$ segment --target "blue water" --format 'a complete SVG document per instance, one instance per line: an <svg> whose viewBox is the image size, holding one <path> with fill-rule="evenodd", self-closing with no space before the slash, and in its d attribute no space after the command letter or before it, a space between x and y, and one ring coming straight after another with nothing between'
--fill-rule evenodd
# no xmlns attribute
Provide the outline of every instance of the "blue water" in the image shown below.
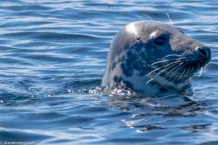
<svg viewBox="0 0 218 145"><path fill-rule="evenodd" d="M152 1L134 0L61 0L54 1L50 0L1 0L0 5L0 129L0 143L11 143L18 144L18 142L32 144L64 144L68 145L85 144L139 144L154 145L158 144L167 145L218 145L218 49L218 1L213 0L209 1L197 0L190 1L184 0L156 0ZM175 26L181 28L186 34L195 38L211 48L212 52L212 59L206 72L200 77L194 76L193 81L194 94L191 101L184 98L143 98L139 97L118 99L120 96L103 95L88 88L99 88L104 71L108 49L115 34L121 27L132 21L145 20L155 20L170 23L166 13L169 14Z"/></svg>

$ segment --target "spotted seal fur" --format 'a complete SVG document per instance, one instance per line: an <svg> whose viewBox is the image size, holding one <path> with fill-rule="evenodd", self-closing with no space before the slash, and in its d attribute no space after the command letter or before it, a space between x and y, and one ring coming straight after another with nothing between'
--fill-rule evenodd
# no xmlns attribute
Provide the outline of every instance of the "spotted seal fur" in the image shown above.
<svg viewBox="0 0 218 145"><path fill-rule="evenodd" d="M121 83L132 89L146 94L152 96L160 96L161 94L178 93L184 93L190 95L191 93L191 78L193 74L202 68L204 68L211 58L211 53L210 49L198 41L186 35L178 29L172 26L159 22L151 21L137 21L129 24L122 28L116 35L112 43L108 53L106 69L104 75L102 82L102 86L112 86Z"/></svg>

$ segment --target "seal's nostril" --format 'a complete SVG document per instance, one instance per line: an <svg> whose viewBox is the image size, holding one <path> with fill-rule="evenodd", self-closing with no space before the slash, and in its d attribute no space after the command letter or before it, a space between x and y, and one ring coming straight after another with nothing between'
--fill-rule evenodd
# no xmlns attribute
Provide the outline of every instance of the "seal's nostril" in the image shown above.
<svg viewBox="0 0 218 145"><path fill-rule="evenodd" d="M210 49L207 47L203 47L198 49L199 53L205 57L208 57L210 54Z"/></svg>
<svg viewBox="0 0 218 145"><path fill-rule="evenodd" d="M200 48L198 49L201 55L202 54L204 56L208 55L207 54L207 53L204 49Z"/></svg>

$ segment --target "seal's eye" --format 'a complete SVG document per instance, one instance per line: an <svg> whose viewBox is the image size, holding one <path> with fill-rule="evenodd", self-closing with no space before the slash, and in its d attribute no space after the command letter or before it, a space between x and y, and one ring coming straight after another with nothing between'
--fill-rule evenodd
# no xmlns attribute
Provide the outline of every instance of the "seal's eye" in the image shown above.
<svg viewBox="0 0 218 145"><path fill-rule="evenodd" d="M157 37L154 41L154 43L158 45L162 45L166 42L166 38L162 36Z"/></svg>

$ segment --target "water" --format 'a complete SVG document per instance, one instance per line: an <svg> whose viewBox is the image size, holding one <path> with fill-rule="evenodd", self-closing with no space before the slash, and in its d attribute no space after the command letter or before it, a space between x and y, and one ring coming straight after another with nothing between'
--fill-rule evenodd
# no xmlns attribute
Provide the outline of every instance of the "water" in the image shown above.
<svg viewBox="0 0 218 145"><path fill-rule="evenodd" d="M60 0L56 1L46 0L42 1L34 0L9 0L0 2L0 115L0 143L51 144L146 144L150 145L159 144L213 145L218 144L218 76L217 72L218 66L218 1L211 1L195 0L191 2L184 0L179 1L173 0L159 1L127 0L91 0ZM212 48L212 59L205 74L201 77L194 76L193 81L194 94L191 101L184 97L154 98L148 98L138 97L132 98L116 96L101 95L101 93L93 93L98 90L88 90L100 86L105 66L109 45L117 31L123 26L132 21L152 19L169 23L166 13L169 14L175 26L181 28L188 35L192 36ZM84 89L93 92L87 93Z"/></svg>

